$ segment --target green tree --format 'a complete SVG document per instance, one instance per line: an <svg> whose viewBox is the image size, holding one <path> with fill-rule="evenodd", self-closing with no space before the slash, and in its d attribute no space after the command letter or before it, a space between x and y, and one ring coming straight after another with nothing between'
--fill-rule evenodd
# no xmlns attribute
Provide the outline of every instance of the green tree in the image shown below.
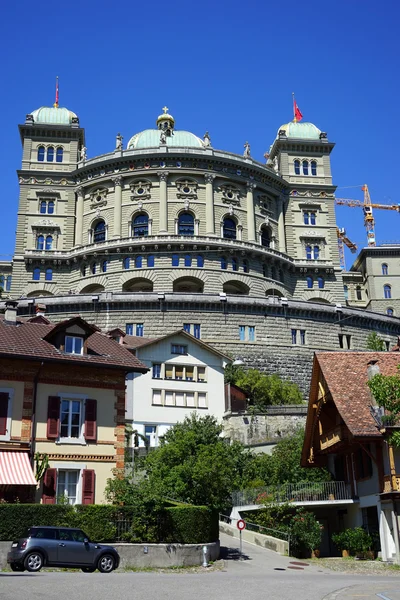
<svg viewBox="0 0 400 600"><path fill-rule="evenodd" d="M387 412L382 418L383 423L394 425L399 422L400 412L400 378L399 374L388 376L377 374L370 379L367 383L373 395L378 406L383 407ZM388 443L396 447L400 447L400 431L395 431L388 439Z"/></svg>
<svg viewBox="0 0 400 600"><path fill-rule="evenodd" d="M372 332L368 335L367 340L367 349L373 351L385 351L386 349L385 343L383 339L375 332Z"/></svg>
<svg viewBox="0 0 400 600"><path fill-rule="evenodd" d="M252 404L256 409L261 411L267 406L271 405L294 404L299 404L303 403L303 397L297 385L291 382L282 380L277 374L269 375L261 372L255 369L246 369L231 366L226 372L226 381L234 384L242 388L248 395Z"/></svg>

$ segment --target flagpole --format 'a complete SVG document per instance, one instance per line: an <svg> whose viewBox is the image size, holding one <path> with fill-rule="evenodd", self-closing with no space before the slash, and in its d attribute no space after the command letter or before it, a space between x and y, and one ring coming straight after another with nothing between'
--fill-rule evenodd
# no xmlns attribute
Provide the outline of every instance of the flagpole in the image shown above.
<svg viewBox="0 0 400 600"><path fill-rule="evenodd" d="M297 122L295 110L295 96L294 92L292 92L293 106L293 118L294 116L293 121L296 122Z"/></svg>
<svg viewBox="0 0 400 600"><path fill-rule="evenodd" d="M56 108L60 107L59 106L59 89L58 76L56 76L56 87L55 98L55 102L53 106Z"/></svg>

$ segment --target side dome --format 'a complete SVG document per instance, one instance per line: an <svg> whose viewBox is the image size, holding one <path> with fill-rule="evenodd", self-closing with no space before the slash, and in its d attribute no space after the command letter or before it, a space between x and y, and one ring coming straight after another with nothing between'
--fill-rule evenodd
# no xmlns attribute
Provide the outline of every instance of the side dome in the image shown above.
<svg viewBox="0 0 400 600"><path fill-rule="evenodd" d="M277 138L279 138L279 132L284 130L287 138L304 139L308 139L315 140L320 139L321 130L319 129L313 124L309 122L297 122L293 121L288 123L281 126L278 131Z"/></svg>
<svg viewBox="0 0 400 600"><path fill-rule="evenodd" d="M73 112L63 107L41 107L38 109L34 110L31 114L35 123L48 124L67 125L71 125L73 119L78 119L77 115Z"/></svg>
<svg viewBox="0 0 400 600"><path fill-rule="evenodd" d="M160 129L148 129L134 135L128 142L127 149L138 149L158 147L160 146ZM197 136L190 132L182 130L174 130L170 135L166 136L166 145L170 147L192 147L197 148L199 147L204 148L203 141Z"/></svg>

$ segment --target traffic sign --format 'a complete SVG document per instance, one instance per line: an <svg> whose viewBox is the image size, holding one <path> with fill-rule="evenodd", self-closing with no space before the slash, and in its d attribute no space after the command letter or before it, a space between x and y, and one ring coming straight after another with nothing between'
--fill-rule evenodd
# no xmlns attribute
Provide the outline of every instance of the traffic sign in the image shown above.
<svg viewBox="0 0 400 600"><path fill-rule="evenodd" d="M244 520L240 519L237 522L237 528L241 531L245 529L246 528L246 524Z"/></svg>

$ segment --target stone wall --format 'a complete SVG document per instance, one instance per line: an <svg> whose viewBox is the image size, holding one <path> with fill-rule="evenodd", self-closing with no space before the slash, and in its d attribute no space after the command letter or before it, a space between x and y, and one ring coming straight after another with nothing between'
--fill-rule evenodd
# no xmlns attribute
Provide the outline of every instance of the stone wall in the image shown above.
<svg viewBox="0 0 400 600"><path fill-rule="evenodd" d="M290 435L299 427L304 428L307 414L307 406L279 406L271 407L267 413L262 413L253 414L248 412L240 414L225 414L223 423L225 435L233 441L237 441L247 446L262 444L268 442L276 442Z"/></svg>

